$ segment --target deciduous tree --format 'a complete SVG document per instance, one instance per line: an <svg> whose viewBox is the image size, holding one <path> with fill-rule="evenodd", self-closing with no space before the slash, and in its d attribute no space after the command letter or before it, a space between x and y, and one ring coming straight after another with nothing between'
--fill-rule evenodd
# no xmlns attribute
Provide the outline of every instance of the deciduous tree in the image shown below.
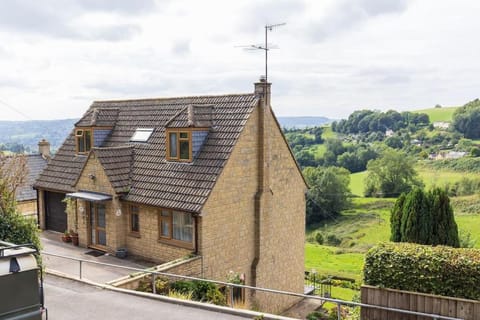
<svg viewBox="0 0 480 320"><path fill-rule="evenodd" d="M338 215L344 209L348 208L350 204L350 191L349 189L350 175L349 171L343 168L333 167L307 167L302 171L308 183L310 188L307 195L307 224L309 224Z"/></svg>
<svg viewBox="0 0 480 320"><path fill-rule="evenodd" d="M415 160L402 151L386 148L381 154L379 158L369 161L367 165L367 176L365 184L365 196L386 197L395 197L400 195L401 193L410 191L415 186L422 186L422 182L417 178L417 174L414 168Z"/></svg>

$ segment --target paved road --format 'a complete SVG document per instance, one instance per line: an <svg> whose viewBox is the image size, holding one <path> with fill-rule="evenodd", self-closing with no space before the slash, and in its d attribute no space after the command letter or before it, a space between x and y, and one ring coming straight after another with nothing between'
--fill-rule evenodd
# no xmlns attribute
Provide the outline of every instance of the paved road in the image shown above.
<svg viewBox="0 0 480 320"><path fill-rule="evenodd" d="M212 319L241 320L245 320L246 318L178 305L102 289L78 282L50 275L47 275L44 282L45 294L45 304L48 309L49 320L82 320L86 319L91 320L107 320L111 319L120 320L146 320L157 319L174 320L187 319L208 320Z"/></svg>

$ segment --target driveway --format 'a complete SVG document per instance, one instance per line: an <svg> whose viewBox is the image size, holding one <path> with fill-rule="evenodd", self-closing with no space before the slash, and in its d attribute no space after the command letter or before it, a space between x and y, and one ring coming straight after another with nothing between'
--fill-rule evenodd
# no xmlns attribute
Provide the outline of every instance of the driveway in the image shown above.
<svg viewBox="0 0 480 320"><path fill-rule="evenodd" d="M212 311L184 306L112 291L102 289L79 282L50 275L47 275L44 280L45 300L45 305L48 310L49 320L61 320L65 319L72 320L103 320L110 319L123 320L164 319L168 320L193 319L204 320L211 319L244 320L247 318Z"/></svg>
<svg viewBox="0 0 480 320"><path fill-rule="evenodd" d="M49 231L43 231L41 235L41 240L43 247L43 252L69 257L85 260L99 262L128 267L144 269L154 265L148 262L128 259L120 259L107 254L103 254L97 257L87 254L93 250L74 246L70 243L60 242L61 234ZM98 283L105 283L119 278L134 272L134 271L112 267L87 263L82 263L82 279L86 279ZM80 265L78 261L59 257L51 256L47 254L42 255L43 262L47 269L54 270L69 275L69 276L79 278Z"/></svg>

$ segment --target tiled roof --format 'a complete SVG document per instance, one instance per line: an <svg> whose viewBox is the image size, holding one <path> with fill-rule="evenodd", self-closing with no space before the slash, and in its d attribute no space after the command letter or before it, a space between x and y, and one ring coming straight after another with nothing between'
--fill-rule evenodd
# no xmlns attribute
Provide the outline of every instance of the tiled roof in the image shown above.
<svg viewBox="0 0 480 320"><path fill-rule="evenodd" d="M93 109L102 110L107 114L109 110L116 110L108 114L116 114L116 119L112 131L101 148L94 149L105 169L110 181L117 192L129 189L124 199L129 201L156 206L194 212L200 211L230 155L233 148L246 122L258 101L257 97L253 94L247 94L172 98L117 101L95 101L85 115L76 125L85 125L91 122ZM187 117L186 111L190 105L213 105L212 126L201 150L192 163L166 162L166 147L165 126L176 116ZM67 192L75 191L73 187L88 157L75 155L75 140L72 132L36 182L36 187ZM147 143L133 143L129 141L137 128L155 128ZM129 158L132 164L128 173L127 166Z"/></svg>
<svg viewBox="0 0 480 320"><path fill-rule="evenodd" d="M20 186L16 191L16 201L22 201L35 200L37 197L36 192L33 188L33 184L47 164L47 160L41 156L43 155L37 154L39 155L26 155L26 163L28 170L28 174L26 178L25 183Z"/></svg>
<svg viewBox="0 0 480 320"><path fill-rule="evenodd" d="M133 164L134 148L133 146L119 146L121 147L94 148L93 151L104 168L106 174L109 178L110 182L117 193L123 193L127 192L130 185L131 172L131 168Z"/></svg>

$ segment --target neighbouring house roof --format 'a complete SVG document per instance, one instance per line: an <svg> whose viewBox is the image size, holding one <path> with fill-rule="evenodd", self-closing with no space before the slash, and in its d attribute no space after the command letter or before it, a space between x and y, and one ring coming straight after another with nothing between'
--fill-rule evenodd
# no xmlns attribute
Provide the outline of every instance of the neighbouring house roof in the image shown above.
<svg viewBox="0 0 480 320"><path fill-rule="evenodd" d="M76 126L111 126L112 130L101 147L92 149L103 167L112 185L117 193L122 193L125 200L148 205L194 212L200 211L227 161L251 113L258 102L258 98L252 93L248 94L185 97L175 98L113 101L95 101ZM166 162L166 142L165 129L176 121L183 127L188 119L188 110L190 106L213 106L201 110L203 116L211 117L211 127L201 150L192 163ZM36 182L34 187L69 193L76 192L74 186L80 175L88 157L76 154L73 130ZM129 142L137 128L155 128L147 143Z"/></svg>
<svg viewBox="0 0 480 320"><path fill-rule="evenodd" d="M36 192L33 188L35 181L38 177L47 164L47 160L40 154L34 155L26 155L26 164L28 169L28 173L24 184L17 188L16 193L16 201L24 201L35 200L37 197Z"/></svg>

